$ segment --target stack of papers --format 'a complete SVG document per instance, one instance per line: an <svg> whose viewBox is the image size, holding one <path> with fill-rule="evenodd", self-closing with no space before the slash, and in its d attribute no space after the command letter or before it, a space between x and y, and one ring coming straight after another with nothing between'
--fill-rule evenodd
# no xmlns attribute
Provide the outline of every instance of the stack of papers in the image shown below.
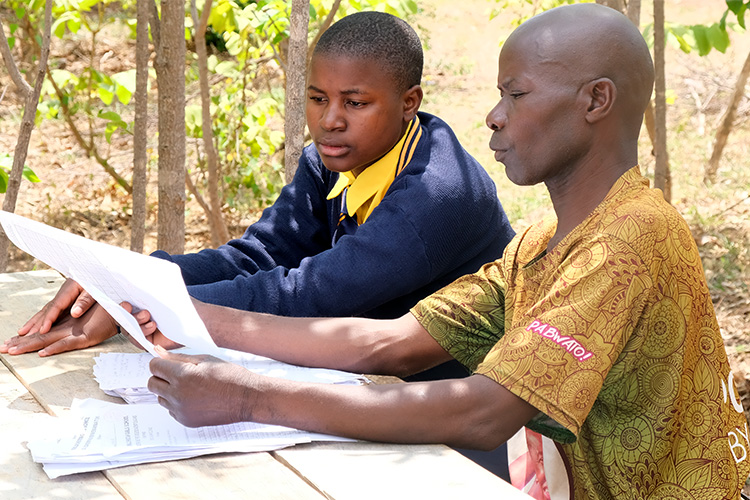
<svg viewBox="0 0 750 500"><path fill-rule="evenodd" d="M181 459L214 453L268 451L311 441L352 441L348 439L298 430L285 427L245 422L227 425L187 428L170 416L167 410L156 403L156 396L145 387L150 376L149 361L154 358L148 353L104 353L95 358L94 374L102 390L108 394L118 396L130 403L153 403L123 405L93 399L75 400L68 415L60 418L51 435L37 435L27 444L34 461L43 464L44 472L52 479L63 475L101 470L135 464ZM335 370L305 368L246 353L221 348L218 356L262 375L300 381L343 384L362 384L368 382L364 376ZM177 351L195 355L195 350L184 348Z"/></svg>
<svg viewBox="0 0 750 500"><path fill-rule="evenodd" d="M153 357L148 353L103 353L96 357L93 373L102 391L113 396L120 397L129 403L156 403L156 396L147 389L147 384L150 377L149 362ZM336 370L300 367L260 356L223 348L217 353L220 358L240 365L251 371L261 375L297 381L339 384L358 384L369 383L364 376ZM199 354L196 350L183 348L175 351L190 354Z"/></svg>
<svg viewBox="0 0 750 500"><path fill-rule="evenodd" d="M34 462L43 463L44 472L52 479L70 474L100 470L136 464L180 459L221 452L240 452L267 451L313 441L352 441L348 439L296 430L285 427L244 422L235 424L194 428L185 427L170 416L167 410L157 404L129 405L111 403L93 399L75 400L69 414L59 419L61 424L54 426L56 439L39 438L28 443Z"/></svg>

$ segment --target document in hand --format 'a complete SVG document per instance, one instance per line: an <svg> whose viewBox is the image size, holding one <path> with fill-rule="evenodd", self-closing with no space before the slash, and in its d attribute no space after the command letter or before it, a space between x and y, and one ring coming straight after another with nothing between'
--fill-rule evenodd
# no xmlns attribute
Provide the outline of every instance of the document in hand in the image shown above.
<svg viewBox="0 0 750 500"><path fill-rule="evenodd" d="M8 237L15 245L78 283L143 347L152 354L156 355L152 345L145 338L136 320L119 305L123 301L130 302L136 311L147 308L163 333L172 340L206 354L215 354L218 348L211 338L193 305L186 288L179 267L173 263L81 237L5 211L0 211L0 222Z"/></svg>
<svg viewBox="0 0 750 500"><path fill-rule="evenodd" d="M147 385L150 376L149 363L151 356L147 353L103 353L96 356L93 372L101 390L107 394L121 398L130 403L156 403L156 395L148 390ZM221 359L237 364L255 373L266 376L296 381L333 384L351 384L358 385L370 382L362 375L330 369L300 367L260 356L228 349L220 348L218 355ZM185 348L174 351L189 354L197 354L193 350Z"/></svg>

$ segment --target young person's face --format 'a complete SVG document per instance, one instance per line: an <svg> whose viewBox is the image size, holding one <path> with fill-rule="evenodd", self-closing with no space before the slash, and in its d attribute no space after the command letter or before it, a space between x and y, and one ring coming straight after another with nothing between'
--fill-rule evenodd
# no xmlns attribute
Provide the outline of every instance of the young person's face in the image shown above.
<svg viewBox="0 0 750 500"><path fill-rule="evenodd" d="M585 150L585 136L581 127L585 121L581 110L580 88L571 82L576 80L564 64L546 60L542 63L541 58L519 49L519 44L505 44L499 58L498 87L501 94L500 102L488 113L486 124L493 131L489 146L495 153L495 159L505 165L508 178L517 185L531 185L550 180L575 167L575 162Z"/></svg>
<svg viewBox="0 0 750 500"><path fill-rule="evenodd" d="M313 57L307 83L306 119L311 136L326 168L335 172L351 171L356 175L383 156L398 142L417 110L421 101L421 89L416 104L413 95L418 86L405 91L397 89L393 78L377 64L372 61L322 55Z"/></svg>

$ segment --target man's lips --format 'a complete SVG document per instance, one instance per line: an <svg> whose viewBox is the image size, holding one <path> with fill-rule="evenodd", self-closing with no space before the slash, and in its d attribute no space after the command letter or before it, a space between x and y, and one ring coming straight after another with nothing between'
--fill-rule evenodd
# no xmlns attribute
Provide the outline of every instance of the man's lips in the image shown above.
<svg viewBox="0 0 750 500"><path fill-rule="evenodd" d="M508 148L506 147L502 147L496 144L495 144L491 141L489 145L491 150L495 152L494 156L495 156L496 161L501 161L500 160L505 154L508 150Z"/></svg>

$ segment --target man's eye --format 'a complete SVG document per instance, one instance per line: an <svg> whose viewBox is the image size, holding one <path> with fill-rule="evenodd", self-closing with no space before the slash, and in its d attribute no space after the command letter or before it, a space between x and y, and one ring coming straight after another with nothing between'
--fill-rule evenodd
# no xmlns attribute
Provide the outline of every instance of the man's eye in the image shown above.
<svg viewBox="0 0 750 500"><path fill-rule="evenodd" d="M325 98L318 96L309 96L309 100L313 102L320 103L324 102Z"/></svg>
<svg viewBox="0 0 750 500"><path fill-rule="evenodd" d="M366 105L366 103L358 101L348 101L348 105L353 107L356 108L360 108Z"/></svg>
<svg viewBox="0 0 750 500"><path fill-rule="evenodd" d="M524 96L526 94L522 92L514 92L510 94L513 99L518 99Z"/></svg>

